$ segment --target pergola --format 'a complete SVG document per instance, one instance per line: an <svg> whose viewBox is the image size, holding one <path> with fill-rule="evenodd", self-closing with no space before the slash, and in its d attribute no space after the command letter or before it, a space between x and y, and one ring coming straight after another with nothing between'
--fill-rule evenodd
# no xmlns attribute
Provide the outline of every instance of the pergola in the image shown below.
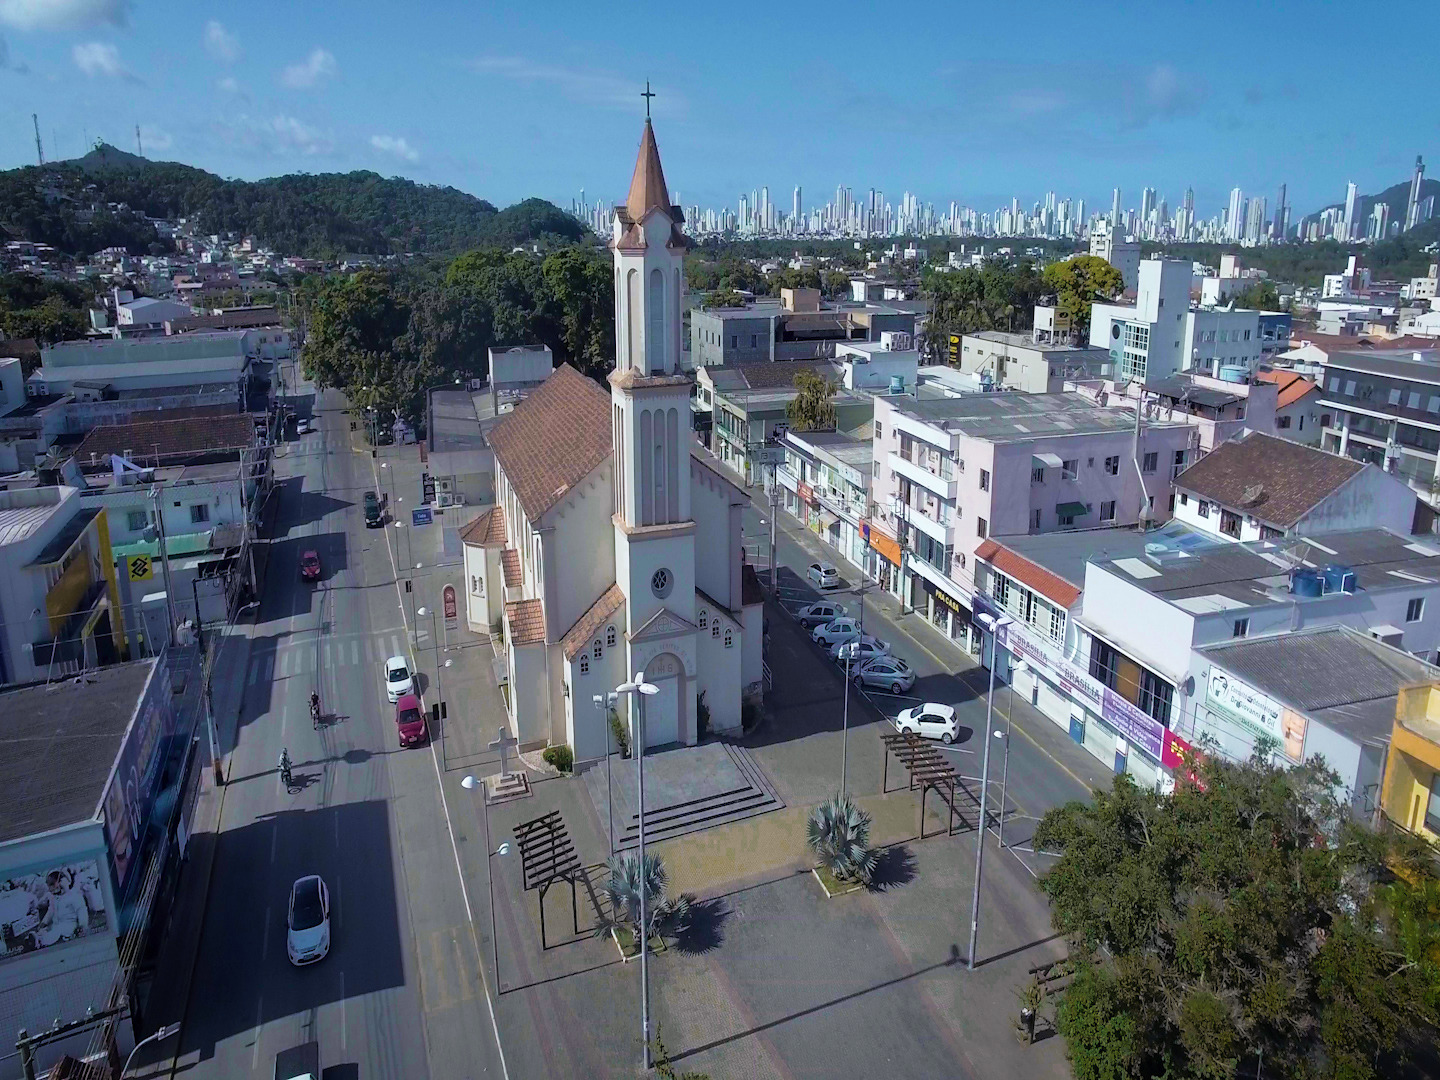
<svg viewBox="0 0 1440 1080"><path fill-rule="evenodd" d="M954 835L954 820L960 813L956 803L957 793L961 786L960 778L948 760L932 745L911 732L891 732L880 735L885 749L882 782L882 793L888 792L888 764L892 753L906 769L909 779L909 789L914 790L918 786L921 792L919 836L925 839L925 801L929 790L934 789L947 804L947 836Z"/></svg>
<svg viewBox="0 0 1440 1080"><path fill-rule="evenodd" d="M559 881L569 882L572 894L572 914L575 935L579 935L576 878L586 876L561 814L558 810L515 826L514 833L521 856L525 890L537 889L539 894L539 909L542 949L547 947L544 901L548 889Z"/></svg>

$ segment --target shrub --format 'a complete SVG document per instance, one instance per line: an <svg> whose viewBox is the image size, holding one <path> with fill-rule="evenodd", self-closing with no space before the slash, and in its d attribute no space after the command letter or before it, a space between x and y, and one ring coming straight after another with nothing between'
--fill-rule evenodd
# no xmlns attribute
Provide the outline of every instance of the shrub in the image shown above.
<svg viewBox="0 0 1440 1080"><path fill-rule="evenodd" d="M710 709L706 700L706 691L701 691L697 698L697 738L702 739L708 734L710 723Z"/></svg>
<svg viewBox="0 0 1440 1080"><path fill-rule="evenodd" d="M607 860L608 878L603 890L608 902L608 911L595 930L596 936L608 934L612 929L628 931L636 943L640 941L640 900L643 879L648 937L677 933L685 928L690 914L691 898L686 895L667 897L668 876L660 856L650 853L645 854L643 872L637 851L615 853Z"/></svg>
<svg viewBox="0 0 1440 1080"><path fill-rule="evenodd" d="M561 744L547 747L542 754L542 759L562 773L570 773L573 768L573 752L569 746Z"/></svg>
<svg viewBox="0 0 1440 1080"><path fill-rule="evenodd" d="M868 845L871 816L861 809L847 796L838 795L812 809L807 825L807 842L815 853L822 867L830 872L838 881L855 881L868 884L878 862L877 855Z"/></svg>
<svg viewBox="0 0 1440 1080"><path fill-rule="evenodd" d="M617 710L612 708L609 712L609 724L612 737L623 756L628 758L630 754L630 744L628 732Z"/></svg>

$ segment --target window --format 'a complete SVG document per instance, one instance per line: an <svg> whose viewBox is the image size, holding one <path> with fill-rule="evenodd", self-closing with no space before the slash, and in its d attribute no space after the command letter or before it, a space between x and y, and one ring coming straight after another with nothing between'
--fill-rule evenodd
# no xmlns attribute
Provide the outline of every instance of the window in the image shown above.
<svg viewBox="0 0 1440 1080"><path fill-rule="evenodd" d="M582 655L579 660L579 675L588 675L589 671L589 659Z"/></svg>
<svg viewBox="0 0 1440 1080"><path fill-rule="evenodd" d="M717 618L712 624L712 638L718 639L721 634L721 626L720 622Z"/></svg>
<svg viewBox="0 0 1440 1080"><path fill-rule="evenodd" d="M1440 396L1429 397L1425 407L1427 412L1434 413L1440 412Z"/></svg>
<svg viewBox="0 0 1440 1080"><path fill-rule="evenodd" d="M1301 414L1299 418L1298 430L1302 431L1304 430L1305 415Z"/></svg>
<svg viewBox="0 0 1440 1080"><path fill-rule="evenodd" d="M1078 459L1062 460L1062 479L1073 480L1078 479Z"/></svg>
<svg viewBox="0 0 1440 1080"><path fill-rule="evenodd" d="M1220 514L1220 531L1238 541L1241 536L1241 519L1239 515L1227 510L1221 509Z"/></svg>
<svg viewBox="0 0 1440 1080"><path fill-rule="evenodd" d="M1414 410L1419 409L1420 405L1420 393L1411 391L1407 399L1407 408Z"/></svg>
<svg viewBox="0 0 1440 1080"><path fill-rule="evenodd" d="M131 532L136 532L143 531L148 525L148 513L144 510L131 510L127 512L127 529Z"/></svg>
<svg viewBox="0 0 1440 1080"><path fill-rule="evenodd" d="M1245 406L1242 404L1237 404L1235 411L1235 420L1243 420L1245 416Z"/></svg>
<svg viewBox="0 0 1440 1080"><path fill-rule="evenodd" d="M209 504L194 504L190 506L190 519L193 524L205 523L210 520Z"/></svg>
<svg viewBox="0 0 1440 1080"><path fill-rule="evenodd" d="M733 349L738 348L738 335L731 334L730 339L730 347Z"/></svg>
<svg viewBox="0 0 1440 1080"><path fill-rule="evenodd" d="M1179 503L1183 506L1188 505L1188 493L1181 493L1179 496Z"/></svg>
<svg viewBox="0 0 1440 1080"><path fill-rule="evenodd" d="M614 647L616 644L616 627L612 625L607 627L606 638L606 647Z"/></svg>
<svg viewBox="0 0 1440 1080"><path fill-rule="evenodd" d="M1440 832L1440 773L1437 773L1432 779L1425 817L1425 826L1433 832Z"/></svg>
<svg viewBox="0 0 1440 1080"><path fill-rule="evenodd" d="M1168 509L1171 514L1174 514L1176 503L1176 496L1172 489L1169 496L1168 503Z"/></svg>
<svg viewBox="0 0 1440 1080"><path fill-rule="evenodd" d="M1199 517L1208 519L1210 515L1210 504L1204 500L1197 500L1197 513Z"/></svg>
<svg viewBox="0 0 1440 1080"><path fill-rule="evenodd" d="M1038 532L1042 527L1042 511L1039 509L1034 509L1031 515L1031 529Z"/></svg>
<svg viewBox="0 0 1440 1080"><path fill-rule="evenodd" d="M1063 528L1073 526L1074 520L1074 514L1064 507L1069 507L1069 504L1062 504L1056 506L1056 513L1059 526Z"/></svg>
<svg viewBox="0 0 1440 1080"><path fill-rule="evenodd" d="M1355 380L1347 380L1345 384L1344 392L1346 396L1355 396L1356 388L1356 384Z"/></svg>
<svg viewBox="0 0 1440 1080"><path fill-rule="evenodd" d="M977 537L984 539L987 535L987 522L985 518L981 517L977 517Z"/></svg>
<svg viewBox="0 0 1440 1080"><path fill-rule="evenodd" d="M988 470L981 469L979 477L979 486L981 491L990 491L990 474Z"/></svg>
<svg viewBox="0 0 1440 1080"><path fill-rule="evenodd" d="M1232 637L1237 638L1242 638L1248 636L1249 622L1249 618L1242 618L1234 621L1232 631Z"/></svg>
<svg viewBox="0 0 1440 1080"><path fill-rule="evenodd" d="M1249 341L1251 338L1251 333L1252 333L1250 329L1246 329L1244 332L1244 340Z"/></svg>
<svg viewBox="0 0 1440 1080"><path fill-rule="evenodd" d="M1389 391L1388 402L1391 405L1399 405L1401 398L1401 390L1393 388Z"/></svg>
<svg viewBox="0 0 1440 1080"><path fill-rule="evenodd" d="M602 645L601 640L598 638L594 640L593 647L593 657L597 660L601 659L602 653Z"/></svg>
<svg viewBox="0 0 1440 1080"><path fill-rule="evenodd" d="M1104 468L1106 473L1113 476L1118 475L1119 463L1119 455L1110 456L1105 459Z"/></svg>
<svg viewBox="0 0 1440 1080"><path fill-rule="evenodd" d="M1155 472L1158 466L1158 452L1149 452L1143 455L1142 462L1142 472L1147 474Z"/></svg>
<svg viewBox="0 0 1440 1080"><path fill-rule="evenodd" d="M1102 523L1107 522L1114 522L1116 514L1116 501L1111 500L1109 501L1102 501L1100 505L1100 520Z"/></svg>
<svg viewBox="0 0 1440 1080"><path fill-rule="evenodd" d="M1032 483L1044 483L1044 467L1034 467L1032 470Z"/></svg>
<svg viewBox="0 0 1440 1080"><path fill-rule="evenodd" d="M758 335L752 334L751 337L751 348L753 349L758 347Z"/></svg>
<svg viewBox="0 0 1440 1080"><path fill-rule="evenodd" d="M1420 621L1423 615L1424 599L1419 597L1410 599L1407 605L1406 622L1416 622Z"/></svg>
<svg viewBox="0 0 1440 1080"><path fill-rule="evenodd" d="M703 608L699 610L698 617L698 624L699 628L704 629L708 627L708 614L707 610Z"/></svg>
<svg viewBox="0 0 1440 1080"><path fill-rule="evenodd" d="M732 632L728 629L724 633L724 647L728 649L733 646Z"/></svg>
<svg viewBox="0 0 1440 1080"><path fill-rule="evenodd" d="M881 422L877 421L874 424L874 429L873 433L875 438L880 438L883 434Z"/></svg>
<svg viewBox="0 0 1440 1080"><path fill-rule="evenodd" d="M1285 430L1290 428L1292 418L1288 416L1277 417L1276 423L1277 429Z"/></svg>
<svg viewBox="0 0 1440 1080"><path fill-rule="evenodd" d="M1329 392L1334 393L1340 392L1341 379L1337 376L1332 376L1329 381L1328 388Z"/></svg>

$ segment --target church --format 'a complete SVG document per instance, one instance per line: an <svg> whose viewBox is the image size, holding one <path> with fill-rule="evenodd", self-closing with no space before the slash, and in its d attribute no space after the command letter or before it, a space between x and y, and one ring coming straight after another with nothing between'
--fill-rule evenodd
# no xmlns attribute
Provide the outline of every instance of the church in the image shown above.
<svg viewBox="0 0 1440 1080"><path fill-rule="evenodd" d="M739 731L744 700L758 699L762 687L763 607L759 580L744 559L741 523L748 497L691 435L690 378L681 371L685 239L681 209L670 201L651 122L647 117L627 200L615 208L610 246L614 267L616 356L607 391L568 365L562 365L488 432L495 459L496 502L462 530L470 625L502 634L505 692L511 729L523 749L566 743L580 766L606 755L609 719L592 701L641 671L660 691L646 700L646 746L694 745L704 732ZM628 730L630 708L619 709Z"/></svg>

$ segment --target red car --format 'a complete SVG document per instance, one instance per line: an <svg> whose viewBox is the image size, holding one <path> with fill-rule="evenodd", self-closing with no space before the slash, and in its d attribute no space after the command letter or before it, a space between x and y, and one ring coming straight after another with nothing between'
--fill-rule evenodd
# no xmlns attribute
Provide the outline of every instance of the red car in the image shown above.
<svg viewBox="0 0 1440 1080"><path fill-rule="evenodd" d="M401 747L417 746L424 742L428 733L424 709L418 696L412 693L400 695L396 703L396 723Z"/></svg>
<svg viewBox="0 0 1440 1080"><path fill-rule="evenodd" d="M317 581L321 575L321 565L318 553L314 550L308 550L302 553L300 561L300 573L303 580L308 581Z"/></svg>

